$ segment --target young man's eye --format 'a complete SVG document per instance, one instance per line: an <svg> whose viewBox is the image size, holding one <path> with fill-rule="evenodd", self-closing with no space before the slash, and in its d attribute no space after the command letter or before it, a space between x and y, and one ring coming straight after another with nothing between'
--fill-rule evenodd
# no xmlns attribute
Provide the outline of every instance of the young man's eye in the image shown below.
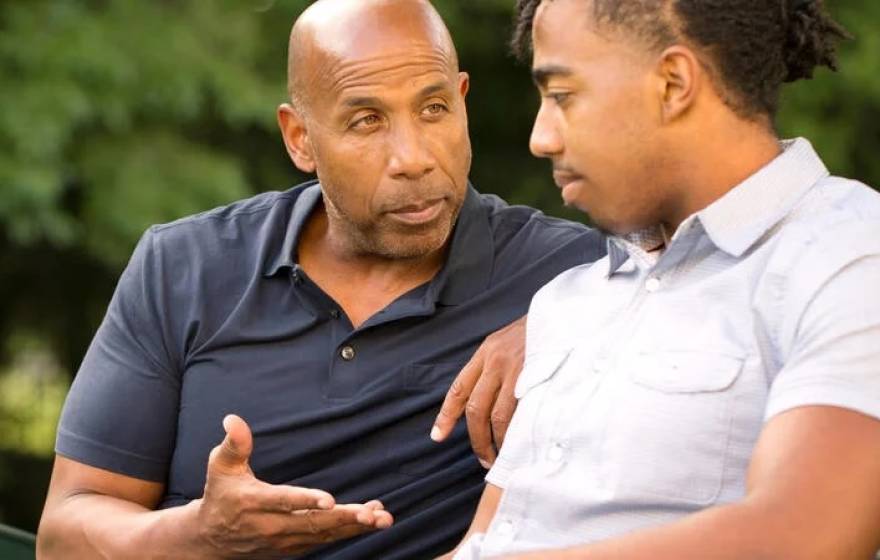
<svg viewBox="0 0 880 560"><path fill-rule="evenodd" d="M569 98L571 94L568 92L552 92L544 95L558 105L564 104Z"/></svg>

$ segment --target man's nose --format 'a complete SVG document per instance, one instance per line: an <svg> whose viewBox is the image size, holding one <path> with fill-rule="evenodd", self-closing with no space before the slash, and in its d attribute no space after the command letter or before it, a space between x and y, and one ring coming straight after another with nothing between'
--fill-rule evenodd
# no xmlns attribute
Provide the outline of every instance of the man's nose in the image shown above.
<svg viewBox="0 0 880 560"><path fill-rule="evenodd" d="M418 179L433 171L436 165L436 160L430 148L426 130L415 123L401 123L394 127L390 140L391 145L389 167L389 173L392 177L409 180Z"/></svg>
<svg viewBox="0 0 880 560"><path fill-rule="evenodd" d="M561 135L548 107L542 103L535 120L529 143L530 150L534 156L547 158L561 153L563 149L563 144Z"/></svg>

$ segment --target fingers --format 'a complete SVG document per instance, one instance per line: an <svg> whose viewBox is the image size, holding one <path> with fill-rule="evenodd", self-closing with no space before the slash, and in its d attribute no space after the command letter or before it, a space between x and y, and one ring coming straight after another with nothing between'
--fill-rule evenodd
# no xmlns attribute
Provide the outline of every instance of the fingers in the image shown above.
<svg viewBox="0 0 880 560"><path fill-rule="evenodd" d="M321 544L326 544L347 539L376 530L374 527L358 524L345 525L314 535L307 536L299 534L292 535L284 539L280 548L285 554L296 555L301 554Z"/></svg>
<svg viewBox="0 0 880 560"><path fill-rule="evenodd" d="M251 430L244 420L235 415L227 415L223 421L223 426L226 433L225 437L221 444L214 448L209 456L208 473L237 474L245 474L250 472L248 463L253 447L253 442Z"/></svg>
<svg viewBox="0 0 880 560"><path fill-rule="evenodd" d="M433 441L440 442L446 439L452 431L457 421L464 412L469 398L483 370L483 347L481 346L470 360L456 377L446 395L440 411L435 420L430 436Z"/></svg>
<svg viewBox="0 0 880 560"><path fill-rule="evenodd" d="M494 462L496 457L496 453L493 443L490 422L490 415L500 388L500 382L498 378L484 373L476 385L465 407L466 420L472 448L482 466L488 470Z"/></svg>
<svg viewBox="0 0 880 560"><path fill-rule="evenodd" d="M517 405L517 401L514 395L515 381L505 379L497 395L490 418L491 431L495 449L500 450L503 444L504 439Z"/></svg>
<svg viewBox="0 0 880 560"><path fill-rule="evenodd" d="M260 482L258 486L251 489L247 500L252 504L251 509L268 512L291 513L300 510L330 510L336 505L334 497L330 494L321 490L283 485L274 485Z"/></svg>
<svg viewBox="0 0 880 560"><path fill-rule="evenodd" d="M496 458L496 450L502 443L516 406L514 387L523 365L525 338L526 317L523 317L487 337L474 356L456 379L447 395L432 431L432 439L439 441L447 437L463 410L467 418L467 425L473 449L482 465L488 469Z"/></svg>

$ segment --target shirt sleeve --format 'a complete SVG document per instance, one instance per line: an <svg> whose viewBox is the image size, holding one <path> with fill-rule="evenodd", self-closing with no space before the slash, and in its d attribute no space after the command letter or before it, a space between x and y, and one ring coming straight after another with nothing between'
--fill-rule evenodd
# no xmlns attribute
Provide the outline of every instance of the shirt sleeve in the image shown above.
<svg viewBox="0 0 880 560"><path fill-rule="evenodd" d="M794 294L795 299L805 302L802 313L788 313L796 320L791 327L792 335L787 359L772 385L765 416L767 420L776 415L799 406L824 405L846 408L880 419L880 289L880 254L874 253L853 259L824 279L816 289L807 294Z"/></svg>
<svg viewBox="0 0 880 560"><path fill-rule="evenodd" d="M104 318L85 356L65 402L58 429L56 448L58 454L85 464L141 479L160 482L165 480L175 441L180 387L178 371L168 340L168 306L163 301L164 269L153 231L148 231L141 239L119 281Z"/></svg>

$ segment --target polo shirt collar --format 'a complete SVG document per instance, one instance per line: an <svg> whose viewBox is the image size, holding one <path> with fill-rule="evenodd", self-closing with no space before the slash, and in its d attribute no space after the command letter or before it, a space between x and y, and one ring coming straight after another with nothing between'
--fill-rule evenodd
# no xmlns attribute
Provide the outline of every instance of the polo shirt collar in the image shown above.
<svg viewBox="0 0 880 560"><path fill-rule="evenodd" d="M739 257L789 214L798 202L819 180L828 176L829 172L808 140L800 138L781 142L782 153L764 167L704 209L696 214L697 218L711 241L721 250L735 257Z"/></svg>
<svg viewBox="0 0 880 560"><path fill-rule="evenodd" d="M445 305L457 305L479 294L488 287L494 263L494 240L487 213L483 208L478 192L469 183L463 204L453 231L451 243L445 264L428 286L425 296L431 304L438 302ZM321 200L321 186L316 180L301 192L292 210L279 252L269 262L264 272L266 276L274 276L283 268L297 268L296 256L298 240L309 217Z"/></svg>
<svg viewBox="0 0 880 560"><path fill-rule="evenodd" d="M445 305L457 305L466 301L485 291L489 285L494 264L494 237L489 221L488 212L484 209L479 193L469 184L464 202L454 229L446 263L430 284L429 293L436 294L436 301Z"/></svg>
<svg viewBox="0 0 880 560"><path fill-rule="evenodd" d="M280 249L276 255L268 260L268 265L264 271L264 276L274 276L283 268L293 269L298 266L295 257L297 253L298 240L306 224L309 217L322 199L320 184L315 180L307 184L296 200L289 218Z"/></svg>

